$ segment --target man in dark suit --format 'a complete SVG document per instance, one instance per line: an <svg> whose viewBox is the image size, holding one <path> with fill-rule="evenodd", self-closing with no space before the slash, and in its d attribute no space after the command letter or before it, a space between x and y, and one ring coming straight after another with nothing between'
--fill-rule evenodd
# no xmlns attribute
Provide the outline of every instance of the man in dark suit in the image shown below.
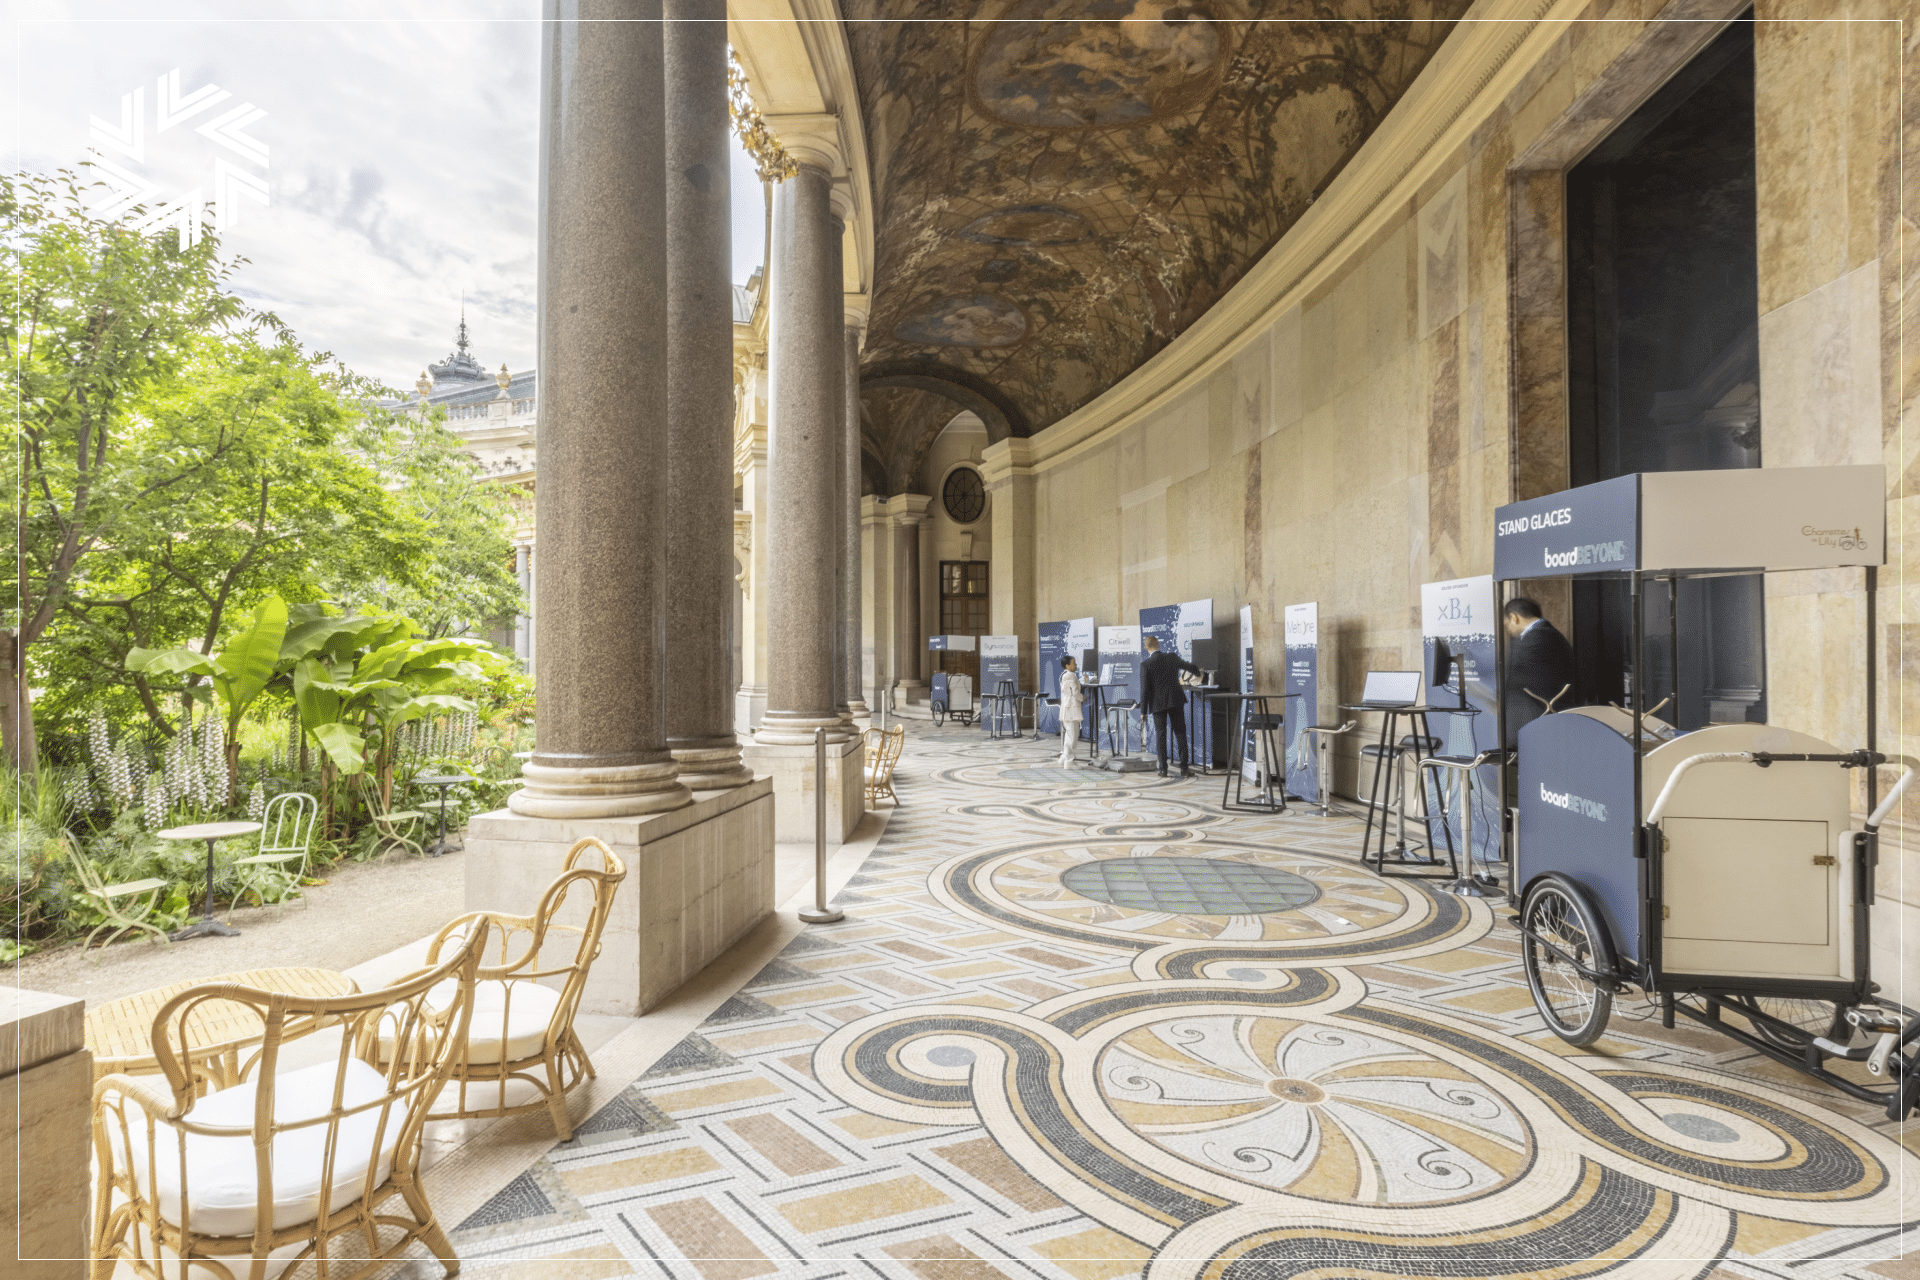
<svg viewBox="0 0 1920 1280"><path fill-rule="evenodd" d="M1574 655L1569 642L1552 624L1543 618L1537 602L1525 597L1516 597L1506 604L1503 617L1504 628L1510 639L1505 675L1504 705L1509 746L1516 744L1520 728L1546 712L1546 706L1575 680Z"/></svg>
<svg viewBox="0 0 1920 1280"><path fill-rule="evenodd" d="M1179 682L1180 671L1202 675L1200 668L1172 653L1161 651L1158 639L1149 635L1144 642L1148 655L1142 665L1142 708L1154 718L1158 759L1158 775L1164 777L1168 771L1168 731L1177 736L1182 778L1192 777L1185 714L1186 695Z"/></svg>

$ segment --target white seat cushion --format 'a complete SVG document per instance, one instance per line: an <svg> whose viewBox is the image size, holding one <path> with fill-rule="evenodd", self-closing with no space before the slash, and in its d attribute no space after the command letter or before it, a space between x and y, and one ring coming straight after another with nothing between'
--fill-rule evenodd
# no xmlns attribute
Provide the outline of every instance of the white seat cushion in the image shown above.
<svg viewBox="0 0 1920 1280"><path fill-rule="evenodd" d="M156 1197L148 1187L147 1135L137 1107L127 1103L131 1152L119 1153L118 1123L110 1124L117 1158L124 1158L142 1195L157 1201L163 1220L180 1227L182 1162L179 1142L185 1138L185 1170L192 1231L214 1236L244 1236L254 1234L259 1195L254 1138L250 1136L219 1137L181 1131L163 1122L156 1124ZM272 1146L273 1229L280 1230L317 1220L329 1125L319 1124L278 1134ZM382 1108L376 1106L341 1120L337 1126L329 1212L354 1203L363 1195L377 1135L380 1146L374 1187L388 1178L404 1114L398 1105L388 1110L381 1130ZM281 1125L327 1114L332 1108L337 1064L326 1062L277 1076L274 1093L274 1120ZM255 1117L257 1082L249 1082L204 1096L196 1102L186 1119L202 1126L250 1129ZM380 1099L388 1090L381 1072L357 1059L348 1059L341 1102L348 1107Z"/></svg>
<svg viewBox="0 0 1920 1280"><path fill-rule="evenodd" d="M469 1027L467 1061L474 1066L516 1061L540 1053L559 1001L559 993L534 981L482 981L475 984L474 1006ZM426 999L435 1009L443 1009L454 1000L458 986L450 980L433 988ZM381 1058L388 1059L393 1051L392 1021L383 1021L380 1040Z"/></svg>

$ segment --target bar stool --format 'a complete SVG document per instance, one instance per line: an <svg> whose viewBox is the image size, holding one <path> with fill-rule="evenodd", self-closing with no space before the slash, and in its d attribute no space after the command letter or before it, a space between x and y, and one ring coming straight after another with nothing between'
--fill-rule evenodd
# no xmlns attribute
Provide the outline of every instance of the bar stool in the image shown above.
<svg viewBox="0 0 1920 1280"><path fill-rule="evenodd" d="M1454 755L1443 756L1429 755L1417 761L1417 771L1446 769L1455 773L1463 789L1463 841L1465 845L1468 874L1458 876L1443 888L1459 896L1484 898L1503 896L1497 877L1475 873L1473 831L1475 772L1482 764L1498 760L1503 768L1508 752L1503 748L1491 748L1470 757ZM1442 824L1447 836L1450 858L1453 853L1451 831L1445 816L1451 806L1445 800L1443 791Z"/></svg>
<svg viewBox="0 0 1920 1280"><path fill-rule="evenodd" d="M1020 690L1014 693L1015 705L1015 735L1017 736L1019 716L1024 713L1030 717L1034 731L1032 736L1037 742L1042 736L1039 726L1038 712L1040 695L1033 691Z"/></svg>
<svg viewBox="0 0 1920 1280"><path fill-rule="evenodd" d="M1011 736L1017 736L1017 705L1011 680L1001 680L996 683L995 691L982 699L982 722L989 732L991 738L997 739L1003 736L1002 729L1011 727Z"/></svg>
<svg viewBox="0 0 1920 1280"><path fill-rule="evenodd" d="M1358 726L1357 720L1348 720L1339 726L1319 725L1309 726L1304 732L1313 735L1315 758L1317 762L1317 780L1319 811L1311 816L1326 818L1337 815L1332 803L1330 758L1331 754L1331 738L1351 732ZM1338 816L1352 816L1341 812Z"/></svg>
<svg viewBox="0 0 1920 1280"><path fill-rule="evenodd" d="M1133 716L1136 723L1140 723L1138 700L1122 698L1104 705L1105 727L1110 755L1116 756L1131 755L1127 730L1127 717ZM1118 746L1115 745L1117 731Z"/></svg>
<svg viewBox="0 0 1920 1280"><path fill-rule="evenodd" d="M1418 763L1438 750L1441 744L1437 737L1421 734L1405 734L1395 743L1382 742L1363 745L1360 752L1361 759L1373 759L1376 780L1367 801L1369 827L1377 812L1380 816L1383 845L1376 860L1383 865L1389 855L1397 862L1409 861L1409 855L1423 849L1429 850L1428 858L1420 860L1424 865L1437 862L1425 840L1409 844L1406 837L1407 806L1405 758L1411 754ZM1390 813L1396 816L1397 822L1395 845L1389 851L1384 846L1386 816ZM1380 795L1379 774L1383 768L1391 770L1384 795ZM1457 865L1451 869L1457 878Z"/></svg>

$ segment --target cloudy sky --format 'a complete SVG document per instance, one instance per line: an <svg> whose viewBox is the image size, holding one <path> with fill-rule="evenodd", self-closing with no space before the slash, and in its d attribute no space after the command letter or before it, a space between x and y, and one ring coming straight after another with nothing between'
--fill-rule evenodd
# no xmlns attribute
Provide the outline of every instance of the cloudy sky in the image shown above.
<svg viewBox="0 0 1920 1280"><path fill-rule="evenodd" d="M290 323L303 341L395 386L410 387L420 368L450 351L463 292L475 355L488 367L530 368L535 350L538 0L196 0L14 0L0 65L17 66L16 93L0 103L17 168L47 172L87 159L95 116L117 131L124 121L124 96L140 90L142 159L106 148L106 157L175 200L196 187L213 200L217 163L266 183L266 207L237 195L227 249L250 260L236 278L240 293ZM735 280L743 283L762 254L762 194L745 155L735 154ZM160 129L161 80L177 69L181 115L208 84L230 95ZM197 130L223 121L240 135L224 143Z"/></svg>

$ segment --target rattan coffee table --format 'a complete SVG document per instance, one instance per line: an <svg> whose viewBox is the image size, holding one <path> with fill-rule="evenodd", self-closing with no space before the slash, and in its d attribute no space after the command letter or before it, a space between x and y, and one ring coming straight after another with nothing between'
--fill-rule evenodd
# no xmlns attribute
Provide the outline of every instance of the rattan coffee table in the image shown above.
<svg viewBox="0 0 1920 1280"><path fill-rule="evenodd" d="M233 984L309 997L329 997L358 993L357 983L345 974L320 968L289 967L247 971L172 984L105 1003L85 1013L85 1043L94 1056L94 1079L115 1073L150 1074L160 1070L152 1048L153 1023L161 1008L176 995L193 987L214 984ZM189 1018L188 1043L195 1062L205 1070L215 1088L238 1082L240 1051L263 1034L264 1027L254 1009L228 1000L210 1000L196 1006Z"/></svg>

